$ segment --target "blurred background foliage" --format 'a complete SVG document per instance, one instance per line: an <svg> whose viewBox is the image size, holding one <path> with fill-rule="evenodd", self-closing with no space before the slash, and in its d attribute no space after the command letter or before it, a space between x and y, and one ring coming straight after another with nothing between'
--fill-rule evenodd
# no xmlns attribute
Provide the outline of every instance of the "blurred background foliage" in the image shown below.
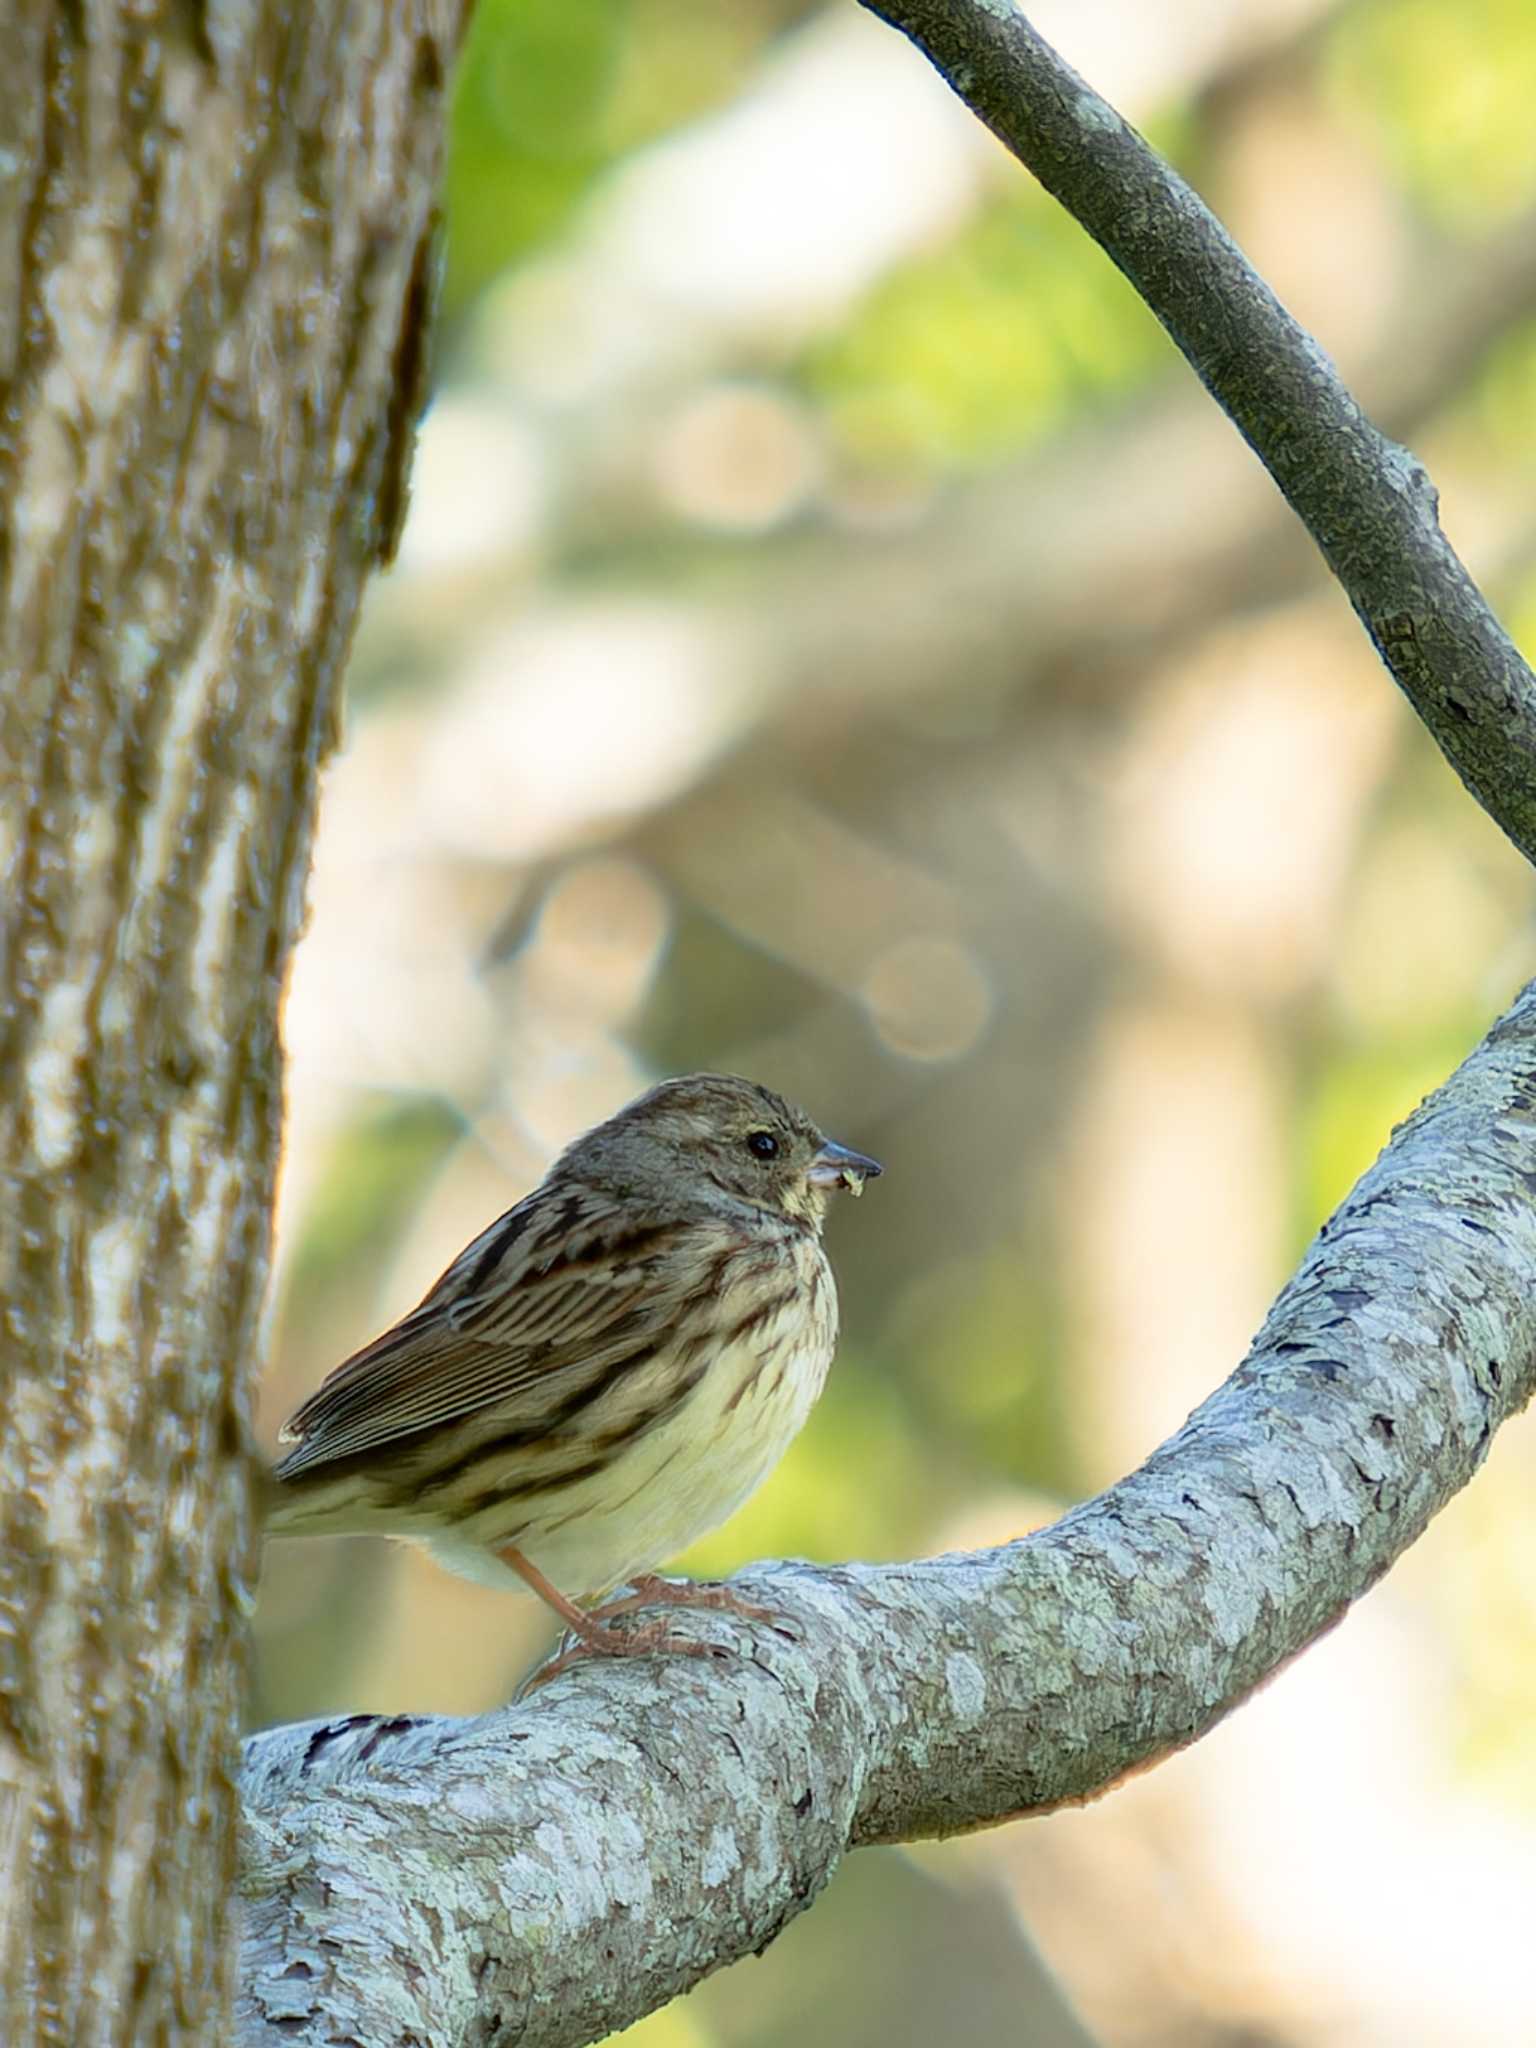
<svg viewBox="0 0 1536 2048"><path fill-rule="evenodd" d="M1300 1248L1404 1113L1448 1072L1533 968L1531 878L1426 744L1268 484L1111 268L886 30L849 7L799 0L481 0L458 79L448 190L443 332L400 565L374 592L354 661L347 747L329 774L308 932L288 1003L291 1103L266 1430L536 1179L554 1148L660 1073L711 1064L780 1084L890 1172L831 1228L847 1333L827 1397L774 1483L687 1563L722 1572L755 1554L896 1557L1014 1536L1137 1462L1234 1365ZM1207 1742L1095 1808L938 1849L857 1858L778 1945L634 2030L644 2048L983 2042L1427 2048L1530 2040L1522 1908L1536 1876L1536 1438L1516 1426L1473 1488L1343 1627ZM1080 68L1177 157L1379 418L1430 462L1449 530L1516 630L1535 644L1536 41L1522 0L1101 2L1034 10ZM533 1604L451 1581L413 1554L365 1544L274 1548L259 1610L261 1719L361 1708L475 1711L503 1698L548 1632Z"/></svg>

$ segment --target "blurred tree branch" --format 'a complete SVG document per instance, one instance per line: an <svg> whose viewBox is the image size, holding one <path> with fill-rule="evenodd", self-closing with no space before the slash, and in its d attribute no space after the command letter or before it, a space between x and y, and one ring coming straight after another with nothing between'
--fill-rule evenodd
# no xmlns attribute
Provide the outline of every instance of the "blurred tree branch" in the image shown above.
<svg viewBox="0 0 1536 2048"><path fill-rule="evenodd" d="M964 1830L1086 1799L1202 1734L1364 1593L1481 1463L1494 1430L1536 1391L1536 1213L1528 1189L1536 1121L1536 984L1445 1086L1420 1109L1319 1235L1238 1370L1140 1470L1047 1529L993 1552L892 1567L761 1565L736 1582L783 1617L782 1630L691 1617L724 1651L712 1670L690 1663L581 1664L526 1701L474 1721L366 1716L274 1730L247 1743L247 1937L243 2042L482 2038L503 2024L530 2048L575 2048L637 2018L723 1964L759 1949L816 1895L847 1848Z"/></svg>
<svg viewBox="0 0 1536 2048"><path fill-rule="evenodd" d="M1255 469L1232 463L1230 433L1208 404L1179 379L986 477L951 483L931 516L877 538L836 528L765 539L724 554L718 537L675 543L690 576L695 613L738 651L759 686L759 717L768 724L834 681L841 695L885 699L924 694L938 677L1023 691L1062 662L1142 668L1149 654L1170 652L1209 628L1213 615L1283 602L1316 581L1316 554ZM1506 333L1536 310L1536 222L1527 214L1473 248L1422 232L1407 266L1414 281L1392 312L1392 345L1350 367L1363 401L1395 436L1428 426ZM484 625L485 606L464 604L462 568L414 567L380 587L365 626L364 657L395 662L403 645L428 669L450 675ZM605 435L594 419L551 541L555 560L583 561L597 546L612 551L614 512L603 508ZM621 546L606 587L619 592L649 587L650 525L638 574ZM525 571L499 560L486 572L504 593ZM1425 273L1438 280L1433 294L1418 285Z"/></svg>
<svg viewBox="0 0 1536 2048"><path fill-rule="evenodd" d="M248 1388L266 1279L281 1102L276 1009L304 897L319 768L335 732L337 687L365 577L396 537L418 398L443 98L458 23L450 0L293 8L270 2L233 9L62 5L12 10L0 92L8 171L0 186L0 647L5 885L0 1289L7 1328L0 1419L0 2001L6 2043L209 2043L226 2038L233 1993L237 1735L246 1675Z"/></svg>
<svg viewBox="0 0 1536 2048"><path fill-rule="evenodd" d="M1528 858L1536 854L1536 680L1439 528L1435 490L1419 462L1370 423L1319 345L1296 323L1209 210L1163 159L1003 0L863 0L863 5L914 40L970 108L1085 228L1128 278L1266 466L1337 576L1381 657L1469 790Z"/></svg>
<svg viewBox="0 0 1536 2048"><path fill-rule="evenodd" d="M1086 425L1039 455L947 493L942 516L871 546L865 536L827 535L810 559L801 543L788 542L748 572L717 574L713 603L724 630L751 649L754 669L784 693L823 690L830 674L844 690L892 697L922 689L934 676L998 680L1015 692L1062 661L1144 664L1149 653L1171 650L1208 629L1215 614L1283 602L1314 581L1316 558L1282 505L1248 466L1233 471L1227 430L1197 392L1170 386L1101 425ZM1422 244L1413 275L1432 270L1442 289L1404 295L1391 353L1360 364L1358 385L1372 409L1396 435L1424 427L1508 329L1536 310L1536 221L1525 215L1510 230L1471 251ZM1101 602L1106 587L1118 593L1113 608Z"/></svg>

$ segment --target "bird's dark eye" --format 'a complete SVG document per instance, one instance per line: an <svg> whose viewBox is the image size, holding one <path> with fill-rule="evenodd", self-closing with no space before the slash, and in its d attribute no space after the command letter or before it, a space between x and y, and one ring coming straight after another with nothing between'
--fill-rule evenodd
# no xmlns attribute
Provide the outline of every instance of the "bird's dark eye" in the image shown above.
<svg viewBox="0 0 1536 2048"><path fill-rule="evenodd" d="M779 1141L770 1131L758 1130L749 1134L746 1140L747 1149L757 1158L765 1161L775 1158L779 1152Z"/></svg>

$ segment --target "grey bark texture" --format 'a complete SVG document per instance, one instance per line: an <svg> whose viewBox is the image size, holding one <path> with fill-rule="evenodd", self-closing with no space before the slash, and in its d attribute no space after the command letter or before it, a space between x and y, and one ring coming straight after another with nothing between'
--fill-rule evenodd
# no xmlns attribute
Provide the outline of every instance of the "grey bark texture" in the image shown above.
<svg viewBox="0 0 1536 2048"><path fill-rule="evenodd" d="M254 1537L248 1501L247 1381L256 1355L281 1107L276 1008L305 887L318 767L335 733L337 686L363 582L398 528L416 393L453 5L355 0L296 7L274 1L236 8L61 4L12 10L0 76L0 761L0 944L0 1291L6 1332L0 1422L0 2023L6 2044L214 2043L228 2037L233 2000L238 1730Z"/></svg>

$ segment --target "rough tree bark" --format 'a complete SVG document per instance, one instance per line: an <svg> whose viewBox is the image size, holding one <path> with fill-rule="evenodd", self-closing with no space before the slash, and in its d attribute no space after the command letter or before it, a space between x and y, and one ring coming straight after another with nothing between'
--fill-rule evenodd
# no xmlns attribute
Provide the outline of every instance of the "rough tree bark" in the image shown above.
<svg viewBox="0 0 1536 2048"><path fill-rule="evenodd" d="M101 3L15 9L0 70L0 510L4 1004L0 1012L0 1287L7 1345L0 1391L0 2010L6 2043L215 2042L227 2036L232 1997L237 1738L253 1536L247 1498L247 1389L265 1280L280 1107L276 1007L302 904L319 766L335 732L337 684L364 579L397 533L420 373L444 91L459 22L455 0L342 0L218 9Z"/></svg>

